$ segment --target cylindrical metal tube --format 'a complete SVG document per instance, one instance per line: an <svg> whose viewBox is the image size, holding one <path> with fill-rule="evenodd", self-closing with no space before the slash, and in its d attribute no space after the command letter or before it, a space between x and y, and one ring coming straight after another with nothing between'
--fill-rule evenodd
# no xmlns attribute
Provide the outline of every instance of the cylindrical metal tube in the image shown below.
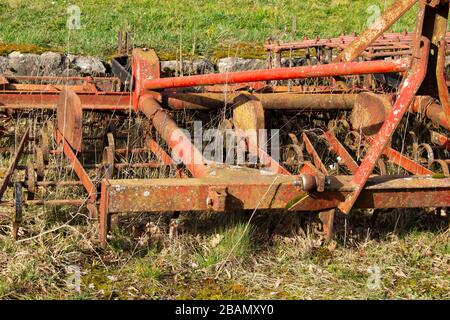
<svg viewBox="0 0 450 320"><path fill-rule="evenodd" d="M431 97L423 96L419 96L421 97L417 97L413 105L413 111L416 112L424 113L425 116L436 124L441 126L449 130L450 130L450 126L448 122L448 119L445 114L443 107L435 102Z"/></svg>
<svg viewBox="0 0 450 320"><path fill-rule="evenodd" d="M410 63L410 59L399 59L392 61L379 61L357 62L340 63L324 65L304 66L300 67L257 70L216 74L197 75L193 76L152 79L148 79L144 81L144 89L151 89L176 88L185 87L190 87L206 85L241 83L259 81L283 80L309 78L326 77L383 73L401 72L406 71Z"/></svg>
<svg viewBox="0 0 450 320"><path fill-rule="evenodd" d="M264 109L269 110L299 110L312 111L317 110L321 111L326 110L351 110L355 102L357 94L306 94L284 93L265 93L252 95L262 103ZM162 93L162 103L170 108L175 110L184 109L191 109L195 110L202 109L216 109L221 108L231 103L241 93L227 93L226 95L222 93Z"/></svg>
<svg viewBox="0 0 450 320"><path fill-rule="evenodd" d="M146 95L140 98L139 107L140 111L142 111L152 123L157 132L161 135L161 137L184 164L194 177L204 177L207 173L206 166L206 162L201 153L191 142L190 140L178 126L165 109L163 109L153 97L148 95Z"/></svg>

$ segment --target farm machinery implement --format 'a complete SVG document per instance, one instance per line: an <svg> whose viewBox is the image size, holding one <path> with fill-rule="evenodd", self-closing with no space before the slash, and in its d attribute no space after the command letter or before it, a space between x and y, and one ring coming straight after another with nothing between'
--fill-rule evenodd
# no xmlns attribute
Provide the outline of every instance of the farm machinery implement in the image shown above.
<svg viewBox="0 0 450 320"><path fill-rule="evenodd" d="M133 49L131 55L113 59L112 66L115 77L74 77L0 76L1 150L5 164L0 187L0 206L14 208L12 235L17 238L24 210L37 205L85 207L93 223L98 222L100 243L106 247L109 232L118 215L128 213L229 212L244 210L281 210L316 213L322 223L318 231L325 239L331 239L335 214L350 214L352 209L381 209L404 208L431 208L443 216L450 205L449 151L450 110L446 72L448 1L398 0L382 15L377 23L361 34L327 39L310 39L289 43L266 43L267 69L170 77L162 77L158 56L152 49ZM415 31L410 33L387 33L388 29L416 3L418 7Z"/></svg>

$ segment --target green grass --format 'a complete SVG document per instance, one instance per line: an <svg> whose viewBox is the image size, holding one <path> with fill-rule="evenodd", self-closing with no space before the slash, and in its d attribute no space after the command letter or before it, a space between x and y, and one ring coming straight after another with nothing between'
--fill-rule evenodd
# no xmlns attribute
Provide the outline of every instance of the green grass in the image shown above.
<svg viewBox="0 0 450 320"><path fill-rule="evenodd" d="M199 266L205 268L218 266L221 263L225 263L232 259L241 259L248 255L251 249L252 244L251 237L252 231L253 231L251 226L245 223L241 223L237 223L216 231L215 235L210 240L207 246L205 246L197 253L197 261Z"/></svg>
<svg viewBox="0 0 450 320"><path fill-rule="evenodd" d="M226 0L222 1L208 0L143 0L123 1L99 0L60 1L38 0L33 1L19 0L0 0L0 43L9 44L34 45L46 48L57 48L65 52L96 55L106 57L115 52L117 45L117 32L124 28L134 32L134 46L144 46L156 48L162 57L171 58L181 49L184 54L211 55L237 54L236 49L243 45L243 51L255 48L253 44L261 45L269 36L276 40L291 40L295 38L323 36L335 36L341 33L362 32L373 11L368 10L369 6L379 4L383 11L385 2L388 6L393 1L357 0L335 0L329 1L299 0ZM81 12L81 29L69 31L66 27L67 17L67 8L69 4L79 5ZM414 27L414 9L394 26L394 30L401 31ZM293 18L296 18L296 31L292 32ZM15 48L9 46L9 51Z"/></svg>

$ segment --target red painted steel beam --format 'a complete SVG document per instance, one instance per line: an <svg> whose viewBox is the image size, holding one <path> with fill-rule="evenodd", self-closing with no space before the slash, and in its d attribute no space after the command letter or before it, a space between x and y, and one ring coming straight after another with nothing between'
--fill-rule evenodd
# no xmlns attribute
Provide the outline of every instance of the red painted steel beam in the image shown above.
<svg viewBox="0 0 450 320"><path fill-rule="evenodd" d="M378 61L356 62L340 63L324 65L306 66L301 67L269 69L226 73L167 78L155 79L148 79L143 81L143 87L148 90L156 89L171 88L190 87L207 85L261 81L283 80L339 76L402 72L406 71L410 63L410 59L401 59L393 61Z"/></svg>
<svg viewBox="0 0 450 320"><path fill-rule="evenodd" d="M164 165L170 166L174 164L174 162L172 158L163 150L155 140L151 139L149 139L147 143L149 150L160 160L161 160Z"/></svg>
<svg viewBox="0 0 450 320"><path fill-rule="evenodd" d="M327 169L320 158L312 143L305 132L303 132L302 135L302 139L305 145L306 150L308 154L312 157L315 167L324 174L328 174L328 170Z"/></svg>
<svg viewBox="0 0 450 320"><path fill-rule="evenodd" d="M286 169L278 162L274 159L265 151L259 146L255 144L253 140L248 137L244 131L238 128L235 128L235 132L242 137L246 137L246 142L248 146L249 153L250 153L254 156L258 157L260 159L260 163L271 171L278 174L287 175L291 175L291 173Z"/></svg>

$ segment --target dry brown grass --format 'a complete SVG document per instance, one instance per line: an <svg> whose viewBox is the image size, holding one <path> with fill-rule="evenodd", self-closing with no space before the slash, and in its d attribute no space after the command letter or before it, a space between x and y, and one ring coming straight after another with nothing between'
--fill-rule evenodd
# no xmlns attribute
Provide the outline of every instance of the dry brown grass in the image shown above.
<svg viewBox="0 0 450 320"><path fill-rule="evenodd" d="M250 228L245 228L249 215L237 214L231 219L215 214L187 214L180 217L184 233L170 240L167 234L167 219L156 215L143 216L131 223L131 217L123 217L120 230L115 230L107 251L100 251L94 237L95 227L90 226L82 219L31 240L15 243L8 238L8 218L2 214L0 245L0 296L5 299L115 299L237 299L384 299L449 299L449 288L449 234L444 221L421 212L396 210L382 215L376 235L368 230L369 215L357 212L348 219L345 230L343 221L338 221L336 242L323 246L321 241L301 226L305 217L297 214L256 214ZM55 217L50 209L29 211L24 228L28 235L35 235L65 224L73 212L60 213ZM81 293L67 287L65 281L69 276L67 266L77 265L81 271ZM380 287L372 290L367 287L370 274L368 269L377 265L382 273ZM133 227L146 224L150 218L158 228L158 232L140 234L140 239L133 237ZM271 225L281 222L275 230ZM49 214L55 219L48 222Z"/></svg>

